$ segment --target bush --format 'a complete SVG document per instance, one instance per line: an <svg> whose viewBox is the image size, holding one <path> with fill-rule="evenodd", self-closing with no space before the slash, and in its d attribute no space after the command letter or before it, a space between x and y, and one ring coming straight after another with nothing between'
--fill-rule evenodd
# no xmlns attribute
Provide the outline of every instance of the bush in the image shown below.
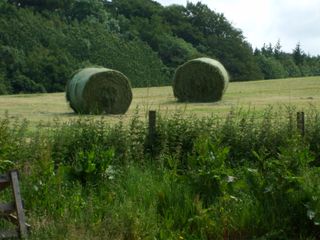
<svg viewBox="0 0 320 240"><path fill-rule="evenodd" d="M24 75L17 74L19 75L14 75L12 81L11 80L11 84L13 91L13 93L41 93L45 92L45 88L40 84L36 83L32 80Z"/></svg>

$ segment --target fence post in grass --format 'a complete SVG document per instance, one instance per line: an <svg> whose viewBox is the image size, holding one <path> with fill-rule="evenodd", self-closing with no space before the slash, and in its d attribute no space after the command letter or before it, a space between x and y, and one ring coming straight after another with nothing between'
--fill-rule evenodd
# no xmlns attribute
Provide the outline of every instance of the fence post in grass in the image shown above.
<svg viewBox="0 0 320 240"><path fill-rule="evenodd" d="M149 140L149 144L152 155L153 155L156 135L156 111L149 111L149 136L148 134Z"/></svg>
<svg viewBox="0 0 320 240"><path fill-rule="evenodd" d="M31 226L25 222L25 218L22 200L20 190L18 178L18 171L14 170L4 175L0 175L0 191L10 186L11 185L12 192L13 196L13 202L5 203L0 203L0 217L8 221L13 223L16 227L10 230L0 230L0 239L11 238L9 239L15 238L19 238L23 239L27 237L28 229Z"/></svg>
<svg viewBox="0 0 320 240"><path fill-rule="evenodd" d="M297 127L301 134L301 136L304 136L305 134L305 116L304 112L297 112Z"/></svg>

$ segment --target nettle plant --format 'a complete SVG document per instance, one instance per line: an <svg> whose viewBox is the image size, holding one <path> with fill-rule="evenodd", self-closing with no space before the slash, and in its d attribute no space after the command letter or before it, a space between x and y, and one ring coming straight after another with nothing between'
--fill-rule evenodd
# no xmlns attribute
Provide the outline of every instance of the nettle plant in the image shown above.
<svg viewBox="0 0 320 240"><path fill-rule="evenodd" d="M220 141L213 141L207 136L200 136L195 140L193 149L192 153L188 156L188 165L187 176L197 194L199 194L206 205L208 205L213 202L217 198L223 196L229 192L231 186L235 179L233 175L233 170L227 167L226 161L228 157L229 151L228 147L221 146Z"/></svg>
<svg viewBox="0 0 320 240"><path fill-rule="evenodd" d="M76 153L75 157L72 160L70 166L70 172L72 176L84 183L98 179L105 178L113 178L112 166L113 160L115 156L115 151L113 148L107 149L102 149L98 147L93 147L92 149L84 151L82 150Z"/></svg>

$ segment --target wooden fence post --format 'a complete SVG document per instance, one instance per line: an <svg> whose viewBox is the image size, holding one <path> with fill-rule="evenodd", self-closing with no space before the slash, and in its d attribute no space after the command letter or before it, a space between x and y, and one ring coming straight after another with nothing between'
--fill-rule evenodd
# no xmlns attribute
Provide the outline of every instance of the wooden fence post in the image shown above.
<svg viewBox="0 0 320 240"><path fill-rule="evenodd" d="M22 201L19 184L18 177L18 173L15 169L14 170L5 175L0 175L0 191L10 186L11 185L12 192L14 201L10 203L0 203L0 217L1 217L11 222L17 226L17 228L13 230L0 230L0 239L9 238L27 238L28 229L31 226L25 222L25 218ZM16 211L16 215L12 214Z"/></svg>
<svg viewBox="0 0 320 240"><path fill-rule="evenodd" d="M149 131L148 135L149 139L149 144L152 155L154 151L154 146L156 138L156 111L149 111Z"/></svg>
<svg viewBox="0 0 320 240"><path fill-rule="evenodd" d="M16 171L11 171L10 174L12 188L13 196L15 204L15 207L17 215L17 220L20 236L22 238L28 237L27 236L27 227L25 221L25 217L23 208L22 201L19 184L18 179L18 172Z"/></svg>
<svg viewBox="0 0 320 240"><path fill-rule="evenodd" d="M297 127L303 137L305 134L305 116L304 112L297 112Z"/></svg>

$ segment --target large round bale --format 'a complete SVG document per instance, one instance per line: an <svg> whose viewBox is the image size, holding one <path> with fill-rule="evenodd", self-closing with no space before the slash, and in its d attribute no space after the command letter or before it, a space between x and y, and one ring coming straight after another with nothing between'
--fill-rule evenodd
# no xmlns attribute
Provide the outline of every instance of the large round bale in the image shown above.
<svg viewBox="0 0 320 240"><path fill-rule="evenodd" d="M221 63L215 60L208 58L199 58L187 62L176 69L173 86L174 95L179 101L184 102L212 102L221 100L222 97L227 87L229 80L228 74L226 70Z"/></svg>
<svg viewBox="0 0 320 240"><path fill-rule="evenodd" d="M130 83L127 77L123 74L121 72L105 68L85 68L75 73L70 81L67 83L66 96L71 108L77 113L90 114L124 114L128 109L132 100L132 93Z"/></svg>

